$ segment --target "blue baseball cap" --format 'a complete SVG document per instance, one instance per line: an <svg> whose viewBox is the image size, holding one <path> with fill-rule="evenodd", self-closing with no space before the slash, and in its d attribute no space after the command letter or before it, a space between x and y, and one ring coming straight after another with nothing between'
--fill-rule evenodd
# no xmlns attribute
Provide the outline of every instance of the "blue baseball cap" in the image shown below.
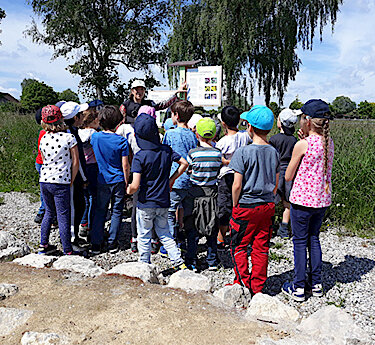
<svg viewBox="0 0 375 345"><path fill-rule="evenodd" d="M261 130L271 130L273 126L274 120L274 115L272 111L268 107L261 105L254 105L249 111L245 112L243 112L240 116L240 118L247 121L252 126Z"/></svg>
<svg viewBox="0 0 375 345"><path fill-rule="evenodd" d="M141 113L143 114L138 115L134 123L134 128L136 140L138 145L140 149L148 150L157 149L161 146L158 128L157 124L155 119L146 113Z"/></svg>
<svg viewBox="0 0 375 345"><path fill-rule="evenodd" d="M329 106L327 103L320 99L312 99L308 101L299 109L303 112L302 113L312 118L322 118L331 120L333 117L330 112Z"/></svg>
<svg viewBox="0 0 375 345"><path fill-rule="evenodd" d="M88 103L89 107L89 108L96 107L104 105L103 101L102 101L98 99L94 100Z"/></svg>

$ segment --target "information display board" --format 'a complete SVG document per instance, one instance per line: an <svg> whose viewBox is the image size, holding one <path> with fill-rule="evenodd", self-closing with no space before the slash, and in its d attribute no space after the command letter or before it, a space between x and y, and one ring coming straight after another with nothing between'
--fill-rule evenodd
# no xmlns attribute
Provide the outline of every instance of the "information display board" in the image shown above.
<svg viewBox="0 0 375 345"><path fill-rule="evenodd" d="M187 98L194 106L205 106L220 107L222 102L222 66L202 66L195 68L187 68L186 79L188 87Z"/></svg>

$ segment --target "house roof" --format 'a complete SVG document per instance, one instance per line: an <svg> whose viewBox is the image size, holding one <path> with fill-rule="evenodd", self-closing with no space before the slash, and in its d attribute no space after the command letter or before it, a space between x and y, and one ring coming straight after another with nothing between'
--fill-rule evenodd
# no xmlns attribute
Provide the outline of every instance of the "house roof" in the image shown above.
<svg viewBox="0 0 375 345"><path fill-rule="evenodd" d="M20 103L19 100L18 100L14 97L8 93L4 93L0 92L0 100L5 100L9 102L16 103Z"/></svg>

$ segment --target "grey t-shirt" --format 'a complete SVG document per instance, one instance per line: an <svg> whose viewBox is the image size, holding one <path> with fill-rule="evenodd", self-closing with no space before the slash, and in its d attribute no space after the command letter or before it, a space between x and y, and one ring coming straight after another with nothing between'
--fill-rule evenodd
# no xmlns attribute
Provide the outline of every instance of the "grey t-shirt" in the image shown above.
<svg viewBox="0 0 375 345"><path fill-rule="evenodd" d="M231 169L243 175L242 191L240 196L239 203L248 204L268 202L274 202L274 196L273 191L276 185L276 174L280 172L280 162L279 153L270 145L262 145L250 144L250 145L239 147L234 154L229 165Z"/></svg>

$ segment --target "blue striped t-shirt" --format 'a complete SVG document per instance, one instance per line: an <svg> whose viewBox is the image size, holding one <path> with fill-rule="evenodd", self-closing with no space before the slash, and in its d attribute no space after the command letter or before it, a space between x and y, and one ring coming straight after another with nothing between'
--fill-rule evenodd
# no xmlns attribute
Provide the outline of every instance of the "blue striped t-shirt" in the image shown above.
<svg viewBox="0 0 375 345"><path fill-rule="evenodd" d="M189 151L187 158L189 164L188 171L191 171L190 180L193 185L207 186L211 186L217 184L217 179L220 169L222 162L222 155L220 150L212 147L197 147Z"/></svg>

